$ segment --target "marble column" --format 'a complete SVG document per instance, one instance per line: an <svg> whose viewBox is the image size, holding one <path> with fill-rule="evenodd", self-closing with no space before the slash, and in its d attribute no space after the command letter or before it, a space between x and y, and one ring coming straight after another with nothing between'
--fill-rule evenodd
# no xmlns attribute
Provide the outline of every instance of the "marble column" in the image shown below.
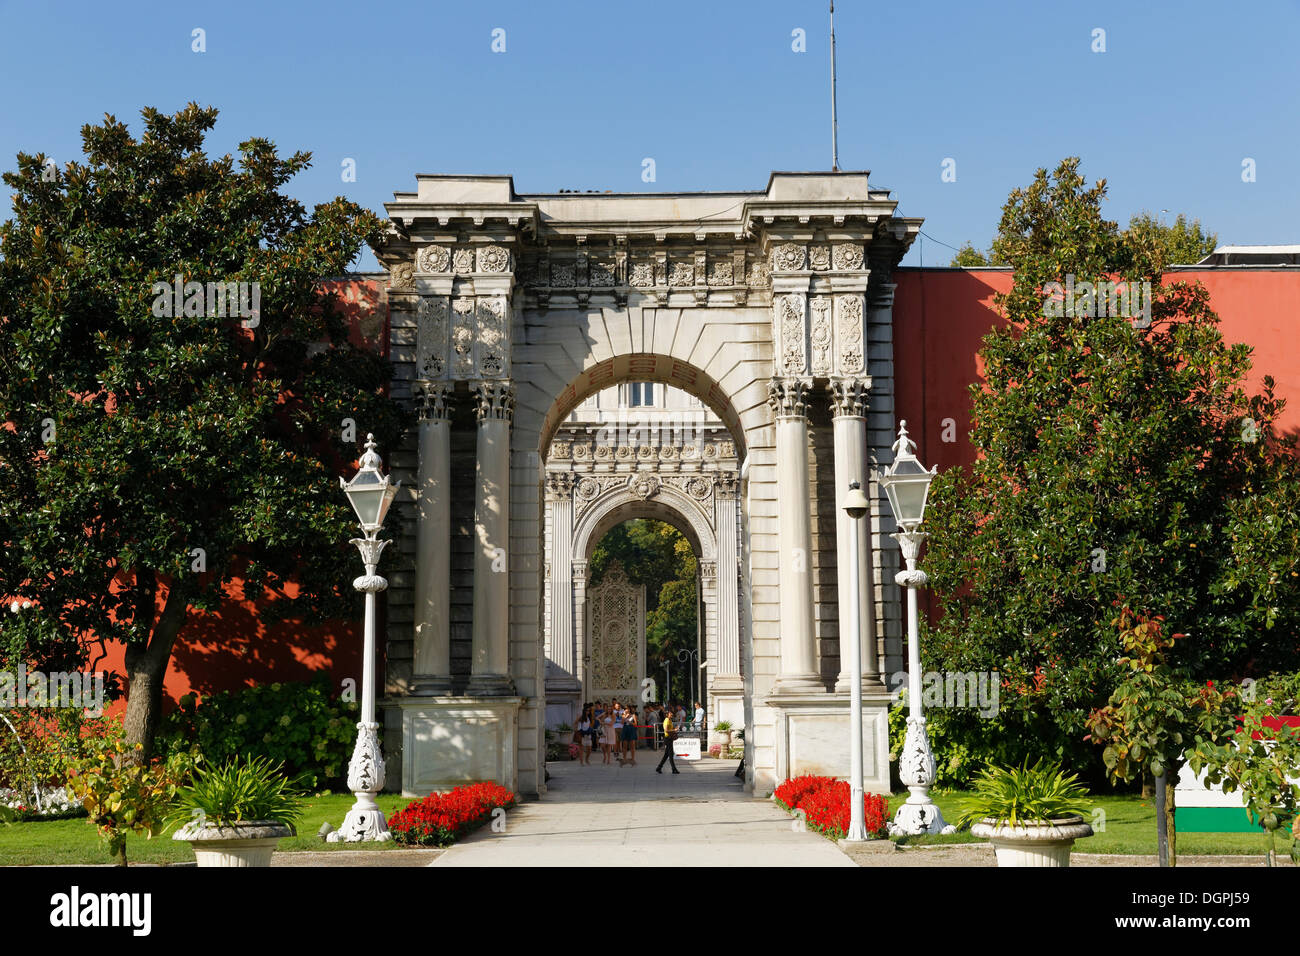
<svg viewBox="0 0 1300 956"><path fill-rule="evenodd" d="M776 693L803 694L826 690L818 672L815 638L812 569L811 506L812 498L809 475L809 434L807 400L812 381L800 378L773 379L769 387L769 399L776 416L777 493L781 640L781 668L775 682Z"/></svg>
<svg viewBox="0 0 1300 956"><path fill-rule="evenodd" d="M514 693L509 671L509 584L508 561L509 531L509 450L514 401L514 385L506 381L485 381L476 384L478 428L477 439L472 651L471 677L468 688L469 696L508 696Z"/></svg>
<svg viewBox="0 0 1300 956"><path fill-rule="evenodd" d="M447 695L451 694L450 657L450 413L451 385L425 382L420 388L421 399L418 438L419 451L415 595L412 693L419 695Z"/></svg>
<svg viewBox="0 0 1300 956"><path fill-rule="evenodd" d="M743 682L740 665L738 520L739 516L738 479L733 475L720 476L715 485L715 524L717 531L717 606L716 647L710 659L711 686L714 694L743 694Z"/></svg>
<svg viewBox="0 0 1300 956"><path fill-rule="evenodd" d="M855 587L860 597L859 643L863 685L872 689L881 689L875 634L875 604L872 586L872 559L869 515L859 519L861 527L858 537L858 580L852 583L845 578L851 566L852 519L842 510L850 482L859 481L864 494L870 494L870 476L867 472L867 416L870 380L861 378L838 378L830 382L833 429L835 487L839 630L841 666L836 691L849 691L849 629L852 625L851 616L850 587Z"/></svg>
<svg viewBox="0 0 1300 956"><path fill-rule="evenodd" d="M556 672L548 686L573 686L576 682L576 645L573 622L572 536L573 532L573 477L570 472L548 474L546 478L546 494L551 515L551 535L549 561L551 594L550 607L551 660Z"/></svg>
<svg viewBox="0 0 1300 956"><path fill-rule="evenodd" d="M590 661L589 657L590 651L586 631L586 593L588 562L582 559L573 560L569 572L571 576L571 592L573 605L573 634L575 638L576 676L582 691L580 706L587 701L586 687Z"/></svg>

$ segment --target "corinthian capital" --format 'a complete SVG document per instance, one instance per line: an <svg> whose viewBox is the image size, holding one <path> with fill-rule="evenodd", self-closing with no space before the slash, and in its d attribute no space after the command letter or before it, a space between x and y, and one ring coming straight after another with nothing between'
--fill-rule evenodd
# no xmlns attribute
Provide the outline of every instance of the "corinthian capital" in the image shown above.
<svg viewBox="0 0 1300 956"><path fill-rule="evenodd" d="M866 417L869 406L869 394L872 379L868 378L837 378L830 381L831 410L834 417Z"/></svg>
<svg viewBox="0 0 1300 956"><path fill-rule="evenodd" d="M549 500L566 500L570 498L574 485L574 475L569 472L559 472L546 475L546 495Z"/></svg>
<svg viewBox="0 0 1300 956"><path fill-rule="evenodd" d="M811 380L798 378L773 378L769 384L769 402L777 419L806 416L808 395L811 389Z"/></svg>
<svg viewBox="0 0 1300 956"><path fill-rule="evenodd" d="M479 382L474 385L474 391L477 401L477 413L478 421L497 420L512 421L515 401L515 389L512 382Z"/></svg>
<svg viewBox="0 0 1300 956"><path fill-rule="evenodd" d="M452 389L450 384L425 382L418 384L417 393L419 415L420 421L448 421L451 416Z"/></svg>

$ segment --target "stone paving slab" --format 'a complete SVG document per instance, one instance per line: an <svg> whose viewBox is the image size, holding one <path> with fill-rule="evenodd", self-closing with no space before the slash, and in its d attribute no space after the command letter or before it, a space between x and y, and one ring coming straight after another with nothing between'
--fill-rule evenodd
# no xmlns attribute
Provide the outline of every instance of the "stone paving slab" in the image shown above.
<svg viewBox="0 0 1300 956"><path fill-rule="evenodd" d="M601 765L598 759L586 768L574 762L548 763L551 779L544 797L508 811L503 833L484 828L440 856L432 866L854 866L829 839L793 827L791 818L769 801L750 798L734 773L736 762L706 758L696 762L679 761L680 774L654 772L659 754L640 750L637 766Z"/></svg>

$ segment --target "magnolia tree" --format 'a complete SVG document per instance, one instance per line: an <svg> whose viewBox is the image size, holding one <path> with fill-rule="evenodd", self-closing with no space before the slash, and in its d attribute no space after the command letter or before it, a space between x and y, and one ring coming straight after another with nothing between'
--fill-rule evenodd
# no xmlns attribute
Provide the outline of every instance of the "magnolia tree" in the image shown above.
<svg viewBox="0 0 1300 956"><path fill-rule="evenodd" d="M139 138L111 116L82 130L84 160L58 168L39 155L20 154L5 181L13 190L13 217L0 226L0 461L0 593L32 601L33 607L2 622L0 652L8 663L32 662L54 669L76 669L112 640L126 644L126 733L131 752L147 760L157 727L166 665L189 612L218 606L234 576L242 579L245 597L279 596L268 612L315 620L352 614L345 543L355 528L336 478L356 454L356 432L372 431L389 444L406 424L385 391L390 375L385 359L350 344L348 325L321 280L342 275L365 244L380 241L378 217L341 197L309 211L279 190L310 163L304 152L281 159L272 143L256 137L241 143L239 160L203 152L218 111L191 104L172 116L146 108Z"/></svg>
<svg viewBox="0 0 1300 956"><path fill-rule="evenodd" d="M1105 181L1088 188L1072 158L1050 173L1039 169L1030 187L1013 191L1004 208L994 253L1015 268L1014 285L996 301L1006 323L986 336L981 353L985 380L972 387L974 464L944 472L934 482L926 518L931 542L926 563L942 612L923 643L929 668L948 671L999 671L1004 680L997 746L1018 748L1004 760L1036 755L1097 767L1098 750L1085 742L1087 715L1105 704L1128 668L1120 662L1117 599L1147 617L1161 616L1170 632L1184 634L1169 660L1188 680L1217 681L1297 667L1300 651L1293 637L1300 625L1300 521L1295 507L1300 484L1292 442L1274 428L1282 406L1268 377L1256 395L1242 385L1251 367L1251 348L1225 342L1203 286L1161 280L1165 251L1148 228L1123 231L1102 216ZM991 745L978 717L941 713L944 734L976 748Z"/></svg>

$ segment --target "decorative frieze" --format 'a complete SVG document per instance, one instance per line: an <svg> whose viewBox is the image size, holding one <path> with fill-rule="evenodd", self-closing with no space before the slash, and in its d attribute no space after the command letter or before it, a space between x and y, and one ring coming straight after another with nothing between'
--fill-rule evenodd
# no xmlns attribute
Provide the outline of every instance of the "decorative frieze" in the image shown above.
<svg viewBox="0 0 1300 956"><path fill-rule="evenodd" d="M427 379L440 379L446 375L449 347L449 298L444 296L421 296L417 308L417 376Z"/></svg>
<svg viewBox="0 0 1300 956"><path fill-rule="evenodd" d="M823 272L828 271L831 267L831 252L830 247L824 244L810 246L809 253L809 263L810 269L816 272Z"/></svg>
<svg viewBox="0 0 1300 956"><path fill-rule="evenodd" d="M801 293L788 293L778 297L776 302L774 338L779 342L779 371L786 375L803 375L807 369L807 359L805 341L806 296Z"/></svg>
<svg viewBox="0 0 1300 956"><path fill-rule="evenodd" d="M828 376L831 371L833 338L831 316L831 299L826 296L820 295L812 297L809 303L810 315L809 339L811 354L811 371L814 376Z"/></svg>
<svg viewBox="0 0 1300 956"><path fill-rule="evenodd" d="M842 374L853 375L861 374L865 369L863 318L864 306L863 297L858 294L836 296L836 306L839 346L839 370Z"/></svg>
<svg viewBox="0 0 1300 956"><path fill-rule="evenodd" d="M474 357L474 325L475 303L474 298L460 297L452 300L451 363L453 377L461 379L472 378L475 372Z"/></svg>
<svg viewBox="0 0 1300 956"><path fill-rule="evenodd" d="M414 271L412 263L408 261L402 261L392 264L389 272L391 288L401 290L412 288L414 284Z"/></svg>
<svg viewBox="0 0 1300 956"><path fill-rule="evenodd" d="M466 247L461 247L454 250L452 257L452 263L453 271L458 275L470 275L474 270L475 262L474 249Z"/></svg>

